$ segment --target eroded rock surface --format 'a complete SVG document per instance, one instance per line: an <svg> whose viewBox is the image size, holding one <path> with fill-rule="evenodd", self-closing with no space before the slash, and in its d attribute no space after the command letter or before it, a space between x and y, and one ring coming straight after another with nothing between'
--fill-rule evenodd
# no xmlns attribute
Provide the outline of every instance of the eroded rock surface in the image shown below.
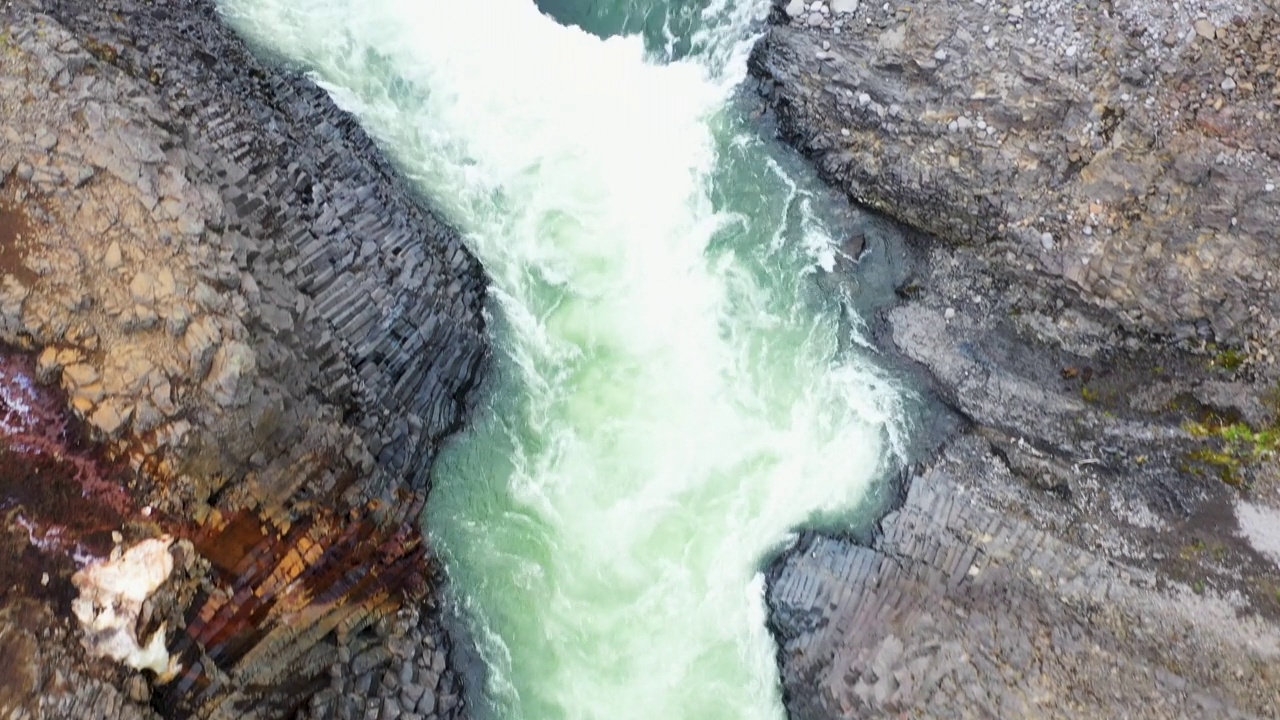
<svg viewBox="0 0 1280 720"><path fill-rule="evenodd" d="M309 81L260 63L201 0L163 2L20 0L0 6L0 339L35 359L9 379L53 397L70 418L50 431L63 446L84 435L106 442L84 460L111 469L102 492L67 492L57 507L40 504L46 493L29 493L36 461L24 458L1 487L6 553L39 572L0 597L0 642L25 660L0 683L0 707L14 717L389 718L458 717L463 709L438 611L437 571L419 527L432 459L442 440L458 426L484 357L482 271L451 229L416 203L361 129ZM71 611L71 574L85 563L163 535L172 537L173 574L142 605L135 637L146 640L163 627L175 669L170 679L87 654ZM67 451L53 449L38 458L62 468ZM5 408L13 413L22 399L9 393Z"/></svg>
<svg viewBox="0 0 1280 720"><path fill-rule="evenodd" d="M965 440L953 446L931 469L917 477L904 506L885 519L885 533L869 548L822 536L808 537L778 570L771 586L770 602L787 667L792 718L809 720L837 717L1090 717L1183 718L1275 717L1279 634L1275 625L1239 612L1239 605L1183 587L1166 593L1154 590L1165 584L1160 573L1113 564L1104 556L1058 540L1052 531L972 497L974 484L990 489L1003 482L1016 493L1019 485L979 441Z"/></svg>
<svg viewBox="0 0 1280 720"><path fill-rule="evenodd" d="M765 83L784 135L813 159L827 178L858 201L948 242L981 245L1006 263L1069 289L1134 328L1187 338L1202 335L1246 346L1268 363L1280 332L1276 268L1280 265L1280 133L1280 15L1268 0L1226 3L1207 0L1176 4L1143 0L1080 3L931 0L923 3L862 3L854 12L825 14L815 26L809 13L789 20L784 11L756 50L752 66Z"/></svg>
<svg viewBox="0 0 1280 720"><path fill-rule="evenodd" d="M765 112L835 187L855 200L929 234L911 237L914 273L899 289L900 303L878 319L881 344L926 369L937 394L969 422L966 430L905 475L911 489L868 546L832 537L808 536L773 566L768 595L789 708L801 720L855 717L1274 717L1280 714L1280 676L1274 671L1280 627L1280 564L1268 525L1280 521L1280 371L1275 362L1280 228L1280 70L1276 7L1266 2L931 2L920 4L781 4L752 60Z"/></svg>

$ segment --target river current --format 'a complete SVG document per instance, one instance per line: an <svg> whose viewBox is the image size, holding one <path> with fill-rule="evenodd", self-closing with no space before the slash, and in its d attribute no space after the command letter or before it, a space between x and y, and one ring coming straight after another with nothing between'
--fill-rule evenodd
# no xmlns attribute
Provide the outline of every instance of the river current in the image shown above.
<svg viewBox="0 0 1280 720"><path fill-rule="evenodd" d="M495 375L467 432L441 453L426 524L449 569L451 598L486 671L468 690L473 717L518 720L777 720L784 717L773 642L766 629L762 565L807 523L850 523L877 505L875 489L903 455L904 394L876 363L850 296L818 279L842 264L838 207L797 160L764 138L735 94L746 75L746 58L770 0L222 0L222 12L249 38L304 69L356 115L428 201L458 227L489 275Z"/></svg>

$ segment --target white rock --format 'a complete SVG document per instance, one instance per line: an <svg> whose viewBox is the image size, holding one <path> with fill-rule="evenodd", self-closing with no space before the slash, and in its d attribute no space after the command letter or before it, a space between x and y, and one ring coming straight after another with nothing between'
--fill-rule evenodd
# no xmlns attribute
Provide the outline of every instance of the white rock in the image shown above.
<svg viewBox="0 0 1280 720"><path fill-rule="evenodd" d="M791 0L791 2L786 6L785 11L788 16L795 19L805 13L807 7L804 0Z"/></svg>
<svg viewBox="0 0 1280 720"><path fill-rule="evenodd" d="M72 603L72 610L84 630L83 645L93 656L110 658L138 670L149 669L163 677L170 677L179 669L166 650L164 624L142 647L136 634L136 627L143 604L165 581L173 570L173 558L169 551L172 540L168 535L161 538L144 540L111 560L91 562L72 576L72 583L80 593Z"/></svg>
<svg viewBox="0 0 1280 720"><path fill-rule="evenodd" d="M1226 77L1221 83L1222 90L1228 92L1236 89L1237 85L1234 79L1230 77Z"/></svg>
<svg viewBox="0 0 1280 720"><path fill-rule="evenodd" d="M1276 189L1276 185L1272 183L1266 183L1264 187L1264 191L1268 193L1272 192Z"/></svg>
<svg viewBox="0 0 1280 720"><path fill-rule="evenodd" d="M944 316L945 319L950 320L954 318L956 314L955 309L950 307L945 309Z"/></svg>
<svg viewBox="0 0 1280 720"><path fill-rule="evenodd" d="M830 5L831 11L837 13L854 13L858 8L860 3L859 0L831 0Z"/></svg>

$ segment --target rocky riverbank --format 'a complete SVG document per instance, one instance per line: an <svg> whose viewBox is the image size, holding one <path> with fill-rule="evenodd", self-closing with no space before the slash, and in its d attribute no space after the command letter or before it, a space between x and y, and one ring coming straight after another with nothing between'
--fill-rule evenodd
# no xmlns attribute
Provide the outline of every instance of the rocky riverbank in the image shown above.
<svg viewBox="0 0 1280 720"><path fill-rule="evenodd" d="M451 229L414 201L359 126L307 80L260 63L218 20L210 1L11 0L0 7L0 339L9 348L0 359L6 470L0 484L0 715L7 717L110 718L453 718L462 715L460 689L440 624L436 568L418 525L438 444L459 426L485 356L482 271Z"/></svg>
<svg viewBox="0 0 1280 720"><path fill-rule="evenodd" d="M811 158L827 180L857 202L929 234L913 239L914 273L899 290L901 302L878 320L883 345L928 369L936 393L968 421L968 428L909 472L909 494L867 547L839 538L809 536L772 567L769 598L789 707L794 718L973 716L1275 717L1280 711L1280 588L1274 527L1280 526L1280 395L1274 353L1280 320L1275 270L1280 264L1280 73L1277 8L1264 3L1020 3L931 1L923 4L781 3L751 62L762 99L782 136Z"/></svg>

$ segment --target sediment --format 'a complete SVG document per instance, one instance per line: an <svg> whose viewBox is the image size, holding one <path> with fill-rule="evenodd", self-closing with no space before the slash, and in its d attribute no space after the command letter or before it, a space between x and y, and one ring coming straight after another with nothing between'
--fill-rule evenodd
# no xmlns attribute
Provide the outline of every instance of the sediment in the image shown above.
<svg viewBox="0 0 1280 720"><path fill-rule="evenodd" d="M1266 3L1019 3L931 0L922 4L781 3L751 62L763 111L834 187L857 203L912 227L913 271L899 289L900 302L876 319L881 345L926 369L934 393L964 418L968 427L905 472L909 491L869 543L811 533L773 564L767 596L789 710L797 720L861 717L1275 717L1280 711L1279 550L1266 530L1280 521L1280 474L1276 462L1280 404L1276 362L1280 208L1280 71L1276 8Z"/></svg>
<svg viewBox="0 0 1280 720"><path fill-rule="evenodd" d="M20 0L0 5L0 337L4 345L6 469L1 481L0 588L0 716L37 718L457 718L465 712L440 621L439 572L419 525L433 459L441 443L459 427L487 353L482 313L486 278L452 229L417 202L359 125L305 78L261 61L220 21L207 0L165 2ZM169 671L138 671L97 653L71 610L76 566L112 557L150 537L170 542L173 572L141 608L137 637L165 633Z"/></svg>

